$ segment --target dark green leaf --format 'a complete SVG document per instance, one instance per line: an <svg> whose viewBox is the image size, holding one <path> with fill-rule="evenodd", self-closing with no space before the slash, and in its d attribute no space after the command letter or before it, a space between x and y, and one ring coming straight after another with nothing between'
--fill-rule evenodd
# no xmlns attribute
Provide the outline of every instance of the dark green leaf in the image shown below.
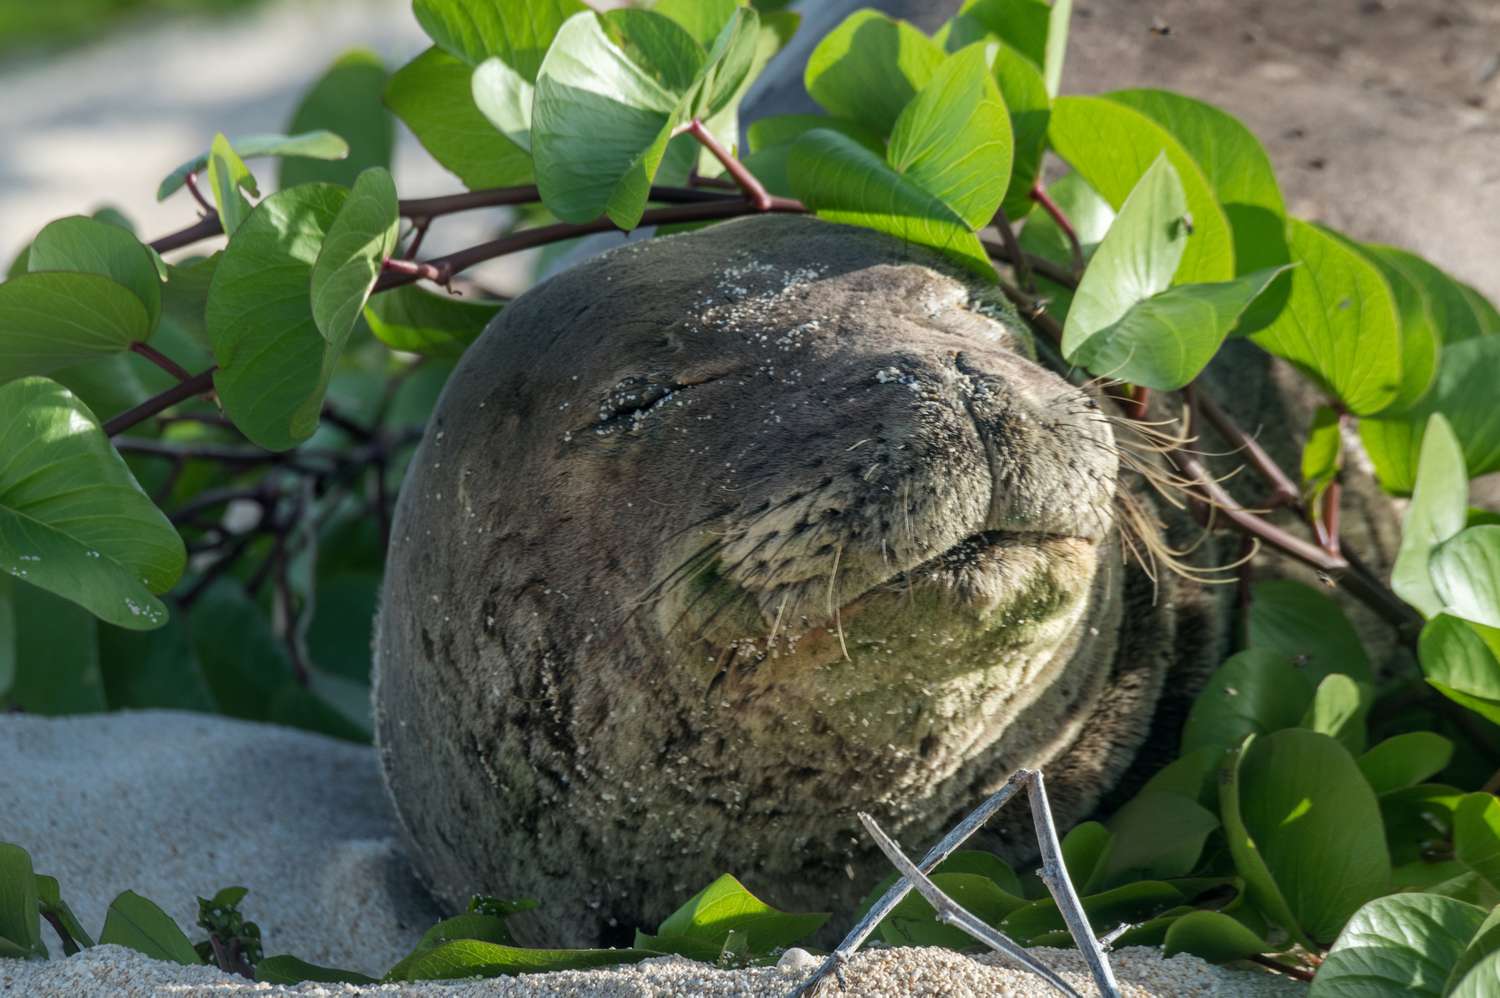
<svg viewBox="0 0 1500 998"><path fill-rule="evenodd" d="M4 702L16 679L18 657L17 618L14 591L21 584L16 582L7 574L0 574L0 704Z"/></svg>
<svg viewBox="0 0 1500 998"><path fill-rule="evenodd" d="M814 129L826 129L845 135L877 156L883 155L884 144L881 137L856 123L820 115L780 115L758 119L750 124L747 131L750 154L744 158L745 166L773 193L789 197L795 195L786 169L789 155L796 140Z"/></svg>
<svg viewBox="0 0 1500 998"><path fill-rule="evenodd" d="M1404 998L1411 995L1441 997L1450 970L1485 917L1483 910L1465 902L1427 894L1399 894L1372 901L1357 912L1340 935L1316 975L1308 998Z"/></svg>
<svg viewBox="0 0 1500 998"><path fill-rule="evenodd" d="M889 133L903 110L928 83L944 58L943 49L911 25L874 10L857 10L823 38L809 56L803 76L808 94L832 115L852 120L883 136Z"/></svg>
<svg viewBox="0 0 1500 998"><path fill-rule="evenodd" d="M252 210L242 191L258 197L259 193L255 179L241 158L223 134L215 135L208 154L207 181L225 233L232 236Z"/></svg>
<svg viewBox="0 0 1500 998"><path fill-rule="evenodd" d="M1377 801L1350 754L1334 738L1304 729L1292 728L1248 740L1221 786L1221 804L1227 839L1238 870L1257 906L1295 936L1331 941L1358 907L1389 889L1390 864Z"/></svg>
<svg viewBox="0 0 1500 998"><path fill-rule="evenodd" d="M95 274L108 278L129 289L140 301L147 315L149 333L161 311L162 285L150 251L125 230L115 225L82 216L71 216L51 222L40 231L30 248L29 267L31 271L75 271Z"/></svg>
<svg viewBox="0 0 1500 998"><path fill-rule="evenodd" d="M1344 673L1362 682L1373 681L1368 658L1357 634L1340 607L1331 597L1309 586L1289 580L1271 580L1254 585L1249 620L1249 646L1277 650L1303 668L1315 683L1334 672Z"/></svg>
<svg viewBox="0 0 1500 998"><path fill-rule="evenodd" d="M1181 181L1193 230L1175 273L1177 283L1227 281L1236 274L1232 234L1226 217L1202 171L1189 152L1167 130L1137 110L1103 97L1060 97L1054 104L1048 134L1054 149L1114 208L1119 208L1159 156L1164 154Z"/></svg>
<svg viewBox="0 0 1500 998"><path fill-rule="evenodd" d="M51 716L101 712L108 708L102 679L98 641L99 625L87 610L64 597L21 582L13 582L11 600L17 628L13 633L18 667L4 704L35 714Z"/></svg>
<svg viewBox="0 0 1500 998"><path fill-rule="evenodd" d="M47 374L91 358L124 350L134 341L144 341L150 333L151 318L138 297L125 286L97 274L48 271L23 274L0 283L0 383L28 375Z"/></svg>
<svg viewBox="0 0 1500 998"><path fill-rule="evenodd" d="M107 626L98 627L99 670L110 709L142 709L159 708L183 710L213 711L214 701L189 642L186 629L180 617L174 616L160 629L149 634Z"/></svg>
<svg viewBox="0 0 1500 998"><path fill-rule="evenodd" d="M389 76L379 56L369 50L356 49L341 55L306 94L292 116L288 131L302 133L333 127L347 142L347 155L336 158L283 158L280 164L279 187L288 188L301 184L323 182L351 186L362 172L375 167L390 168L394 141L394 125L381 99Z"/></svg>
<svg viewBox="0 0 1500 998"><path fill-rule="evenodd" d="M1118 810L1109 821L1110 837L1107 851L1083 887L1091 893L1134 880L1166 880L1188 875L1196 867L1208 836L1219 827L1218 819L1194 800L1174 793L1149 792L1138 795Z"/></svg>
<svg viewBox="0 0 1500 998"><path fill-rule="evenodd" d="M255 966L256 981L269 984L292 985L304 982L335 983L345 983L359 985L371 985L379 983L376 979L355 972L318 966L289 955L276 955L264 959Z"/></svg>
<svg viewBox="0 0 1500 998"><path fill-rule="evenodd" d="M1224 750L1239 745L1247 734L1265 734L1299 725L1313 697L1314 685L1307 669L1297 667L1281 652L1273 648L1250 648L1233 656L1216 670L1194 702L1183 730L1182 752L1186 753L1202 748Z"/></svg>
<svg viewBox="0 0 1500 998"><path fill-rule="evenodd" d="M455 979L583 969L639 962L663 954L639 949L525 949L471 940L458 940L404 959L389 971L384 979L388 982Z"/></svg>
<svg viewBox="0 0 1500 998"><path fill-rule="evenodd" d="M1395 735L1380 742L1358 757L1359 768L1377 795L1384 795L1420 784L1446 767L1451 759L1454 744L1448 739L1431 732L1417 731Z"/></svg>
<svg viewBox="0 0 1500 998"><path fill-rule="evenodd" d="M1105 825L1096 821L1085 821L1071 828L1060 843L1064 866L1070 879L1077 885L1086 884L1093 878L1109 849L1110 833Z"/></svg>
<svg viewBox="0 0 1500 998"><path fill-rule="evenodd" d="M1186 899L1180 889L1168 883L1156 881L1141 881L1082 898L1081 903L1090 923L1097 932L1109 931L1124 923L1136 923L1146 921L1182 904ZM1038 945L1039 937L1065 930L1066 926L1054 900L1050 897L1033 902L1015 910L1002 921L999 929L1024 945Z"/></svg>
<svg viewBox="0 0 1500 998"><path fill-rule="evenodd" d="M321 130L300 135L259 134L232 137L228 140L231 147L244 159L260 157L306 157L329 160L340 160L349 154L348 144L339 136L331 132ZM190 173L203 174L209 163L209 153L205 152L179 166L161 182L156 198L161 201L181 187Z"/></svg>
<svg viewBox="0 0 1500 998"><path fill-rule="evenodd" d="M283 646L272 633L266 616L246 594L242 586L232 580L220 580L211 585L194 604L189 620L193 649L220 712L230 716L258 720L267 717L273 695L283 684L292 681L292 670Z"/></svg>
<svg viewBox="0 0 1500 998"><path fill-rule="evenodd" d="M457 357L481 333L502 308L500 303L474 302L446 295L436 295L409 285L375 296L366 307L365 317L376 337L393 349L430 356Z"/></svg>
<svg viewBox="0 0 1500 998"><path fill-rule="evenodd" d="M1484 524L1465 529L1430 549L1428 568L1434 588L1446 611L1461 618L1491 627L1500 627L1500 526Z"/></svg>
<svg viewBox="0 0 1500 998"><path fill-rule="evenodd" d="M135 629L149 629L165 623L166 610L152 594L164 592L176 582L185 564L184 545L173 527L137 484L89 410L58 384L41 378L28 378L0 386L0 413L12 414L9 424L0 428L0 452L8 456L0 475L0 567L32 584L71 599L108 622Z"/></svg>
<svg viewBox="0 0 1500 998"><path fill-rule="evenodd" d="M1471 938L1457 961L1452 965L1445 986L1445 993L1452 992L1483 961L1500 951L1500 906L1491 911ZM1500 980L1500 968L1492 968L1490 982Z"/></svg>
<svg viewBox="0 0 1500 998"><path fill-rule="evenodd" d="M464 62L435 47L423 52L391 77L385 93L385 101L435 159L471 189L525 184L533 180L531 157L528 151L498 132L478 108L471 93L470 69ZM529 127L529 100L526 115Z"/></svg>
<svg viewBox="0 0 1500 998"><path fill-rule="evenodd" d="M219 367L213 380L230 419L255 443L271 450L285 450L310 437L317 427L324 395L342 344L329 344L319 332L312 312L310 275L326 234L348 194L338 187L318 184L295 187L270 196L257 207L223 255L213 279L206 315Z"/></svg>
<svg viewBox="0 0 1500 998"><path fill-rule="evenodd" d="M1393 293L1378 269L1342 239L1294 218L1287 222L1292 259L1299 264L1292 273L1291 291L1286 307L1271 325L1253 334L1255 342L1274 355L1284 358L1316 380L1356 415L1373 415L1394 403L1402 385L1401 326Z"/></svg>
<svg viewBox="0 0 1500 998"><path fill-rule="evenodd" d="M311 272L311 299L313 316L319 331L335 350L340 349L353 329L385 261L395 250L399 225L397 191L389 172L382 167L373 167L360 174L327 232Z"/></svg>
<svg viewBox="0 0 1500 998"><path fill-rule="evenodd" d="M514 941L502 917L471 912L445 919L426 931L413 949L413 954L421 953L456 940L474 940L504 945L513 945Z"/></svg>
<svg viewBox="0 0 1500 998"><path fill-rule="evenodd" d="M18 845L0 841L0 947L7 941L17 949L14 955L26 958L45 958L47 953L42 937L37 882L28 853ZM0 951L0 956L13 955Z"/></svg>
<svg viewBox="0 0 1500 998"><path fill-rule="evenodd" d="M881 923L879 929L881 937L887 944L897 946L944 946L955 949L968 949L975 945L973 938L960 930L937 922L934 908L914 890L906 896ZM989 877L973 873L955 872L937 872L931 875L933 882L949 897L988 924L997 924L1007 916L1027 903L1024 898L1003 888Z"/></svg>
<svg viewBox="0 0 1500 998"><path fill-rule="evenodd" d="M1346 675L1335 673L1324 677L1317 687L1313 700L1299 726L1334 737L1352 754L1357 755L1365 750L1367 739L1365 724L1372 697L1371 689L1356 683Z"/></svg>
<svg viewBox="0 0 1500 998"><path fill-rule="evenodd" d="M1221 963L1244 959L1268 951L1273 947L1231 916L1215 911L1193 911L1175 920L1166 930L1162 955L1170 957L1183 952L1213 963Z"/></svg>
<svg viewBox="0 0 1500 998"><path fill-rule="evenodd" d="M109 944L120 945L137 951L153 959L188 965L201 964L201 960L187 937L171 918L150 900L127 890L116 897L107 910L105 922L98 941L102 945Z"/></svg>

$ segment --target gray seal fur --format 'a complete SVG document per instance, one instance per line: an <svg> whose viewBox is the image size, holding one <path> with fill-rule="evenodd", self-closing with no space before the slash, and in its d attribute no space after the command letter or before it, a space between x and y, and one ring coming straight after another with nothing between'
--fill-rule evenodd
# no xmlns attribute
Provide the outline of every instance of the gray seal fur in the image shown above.
<svg viewBox="0 0 1500 998"><path fill-rule="evenodd" d="M548 280L510 304L466 354L448 383L398 499L376 638L376 734L387 782L418 872L441 900L459 908L472 892L538 899L543 907L517 930L525 941L567 946L627 941L725 871L778 907L848 913L886 870L854 818L861 809L918 849L1022 766L1043 768L1063 828L1126 783L1144 740L1174 741L1185 703L1228 648L1224 596L1162 575L1156 585L1123 561L1114 513L1120 492L1140 487L1121 473L1112 427L1096 399L1038 363L1020 322L936 255L880 234L799 217L764 216L622 247ZM991 844L1016 857L1035 852L1025 807L1012 806Z"/></svg>

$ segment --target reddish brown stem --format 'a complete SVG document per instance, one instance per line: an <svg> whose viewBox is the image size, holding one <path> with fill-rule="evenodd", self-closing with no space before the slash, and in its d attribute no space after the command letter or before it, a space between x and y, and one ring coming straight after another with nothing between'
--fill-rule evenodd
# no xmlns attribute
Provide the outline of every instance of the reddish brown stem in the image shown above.
<svg viewBox="0 0 1500 998"><path fill-rule="evenodd" d="M1080 240L1074 227L1066 213L1050 196L1038 181L1030 191L1030 195L1055 222L1068 240L1075 274L1081 275L1085 268L1085 260Z"/></svg>
<svg viewBox="0 0 1500 998"><path fill-rule="evenodd" d="M991 224L1000 234L1006 258L1012 265L1022 288L1028 293L1035 293L1036 288L1028 255L1022 250L1013 228L1003 208L997 208L996 212Z"/></svg>
<svg viewBox="0 0 1500 998"><path fill-rule="evenodd" d="M217 211L215 206L206 199L197 186L197 172L188 172L185 178L185 185L191 195L194 199L206 213L213 214Z"/></svg>
<svg viewBox="0 0 1500 998"><path fill-rule="evenodd" d="M1340 531L1342 484L1336 477L1329 483L1322 496L1321 523L1323 534L1322 544L1331 554L1339 555L1341 546Z"/></svg>
<svg viewBox="0 0 1500 998"><path fill-rule="evenodd" d="M106 422L103 427L107 435L113 436L126 430L178 403L213 390L213 376L216 366L212 366L205 370L190 376L175 386L149 399Z"/></svg>
<svg viewBox="0 0 1500 998"><path fill-rule="evenodd" d="M131 351L143 357L180 381L185 381L192 377L191 373L171 359L143 341L133 341L129 347Z"/></svg>
<svg viewBox="0 0 1500 998"><path fill-rule="evenodd" d="M187 227L152 241L148 245L158 253L164 253L187 246L207 238L222 234L223 230L217 213L201 217L198 221Z"/></svg>
<svg viewBox="0 0 1500 998"><path fill-rule="evenodd" d="M689 133L716 158L743 192L746 198L761 212L769 211L772 203L771 196L757 178L725 148L702 122L695 118L679 131Z"/></svg>
<svg viewBox="0 0 1500 998"><path fill-rule="evenodd" d="M1308 969L1282 963L1260 954L1250 956L1251 961L1266 968L1286 975L1300 981L1311 982L1314 977L1314 972Z"/></svg>
<svg viewBox="0 0 1500 998"><path fill-rule="evenodd" d="M408 275L414 280L428 280L445 286L453 275L432 264L403 258L389 258L382 263L382 270L388 273Z"/></svg>
<svg viewBox="0 0 1500 998"><path fill-rule="evenodd" d="M413 219L412 236L411 240L402 256L409 260L415 260L433 219L428 216L420 216Z"/></svg>
<svg viewBox="0 0 1500 998"><path fill-rule="evenodd" d="M1183 389L1183 394L1194 412L1201 415L1237 451L1243 453L1250 464L1273 489L1269 504L1273 507L1300 507L1300 493L1296 484L1253 436L1248 434L1211 398L1198 392L1190 385Z"/></svg>

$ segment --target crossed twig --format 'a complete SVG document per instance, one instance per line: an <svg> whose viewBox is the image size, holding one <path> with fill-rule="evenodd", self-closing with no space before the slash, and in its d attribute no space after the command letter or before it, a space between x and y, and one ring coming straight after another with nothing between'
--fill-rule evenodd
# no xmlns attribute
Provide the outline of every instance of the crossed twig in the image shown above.
<svg viewBox="0 0 1500 998"><path fill-rule="evenodd" d="M793 990L787 998L809 996L832 972L843 986L843 964L914 887L935 908L937 921L956 927L1043 977L1058 991L1073 998L1082 998L1072 987L1016 943L972 914L939 889L927 875L968 839L1018 791L1025 789L1029 798L1042 858L1039 876L1055 900L1069 930L1088 965L1103 998L1120 998L1120 992L1103 947L1093 932L1062 861L1061 850L1041 772L1022 769L1013 774L1003 787L967 816L925 855L919 865L913 863L867 813L858 815L865 828L902 875L806 981Z"/></svg>

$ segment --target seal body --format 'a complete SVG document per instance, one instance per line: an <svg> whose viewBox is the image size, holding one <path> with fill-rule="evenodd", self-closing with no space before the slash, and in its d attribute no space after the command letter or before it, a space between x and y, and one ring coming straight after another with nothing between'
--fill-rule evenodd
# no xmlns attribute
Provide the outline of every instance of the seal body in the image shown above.
<svg viewBox="0 0 1500 998"><path fill-rule="evenodd" d="M855 816L862 809L918 849L1022 766L1043 768L1063 827L1085 816L1122 777L1144 739L1223 650L1223 636L1200 592L1146 580L1123 562L1115 510L1124 491L1112 423L1096 399L1038 363L1023 328L985 293L928 252L871 231L772 215L625 246L556 276L513 302L469 350L450 380L408 473L397 508L376 638L376 729L385 775L419 872L442 900L459 907L473 892L538 899L542 906L520 935L555 946L627 941L725 871L779 907L848 913L885 871ZM1018 806L999 823L998 849L1020 856L1035 850L1026 810Z"/></svg>

